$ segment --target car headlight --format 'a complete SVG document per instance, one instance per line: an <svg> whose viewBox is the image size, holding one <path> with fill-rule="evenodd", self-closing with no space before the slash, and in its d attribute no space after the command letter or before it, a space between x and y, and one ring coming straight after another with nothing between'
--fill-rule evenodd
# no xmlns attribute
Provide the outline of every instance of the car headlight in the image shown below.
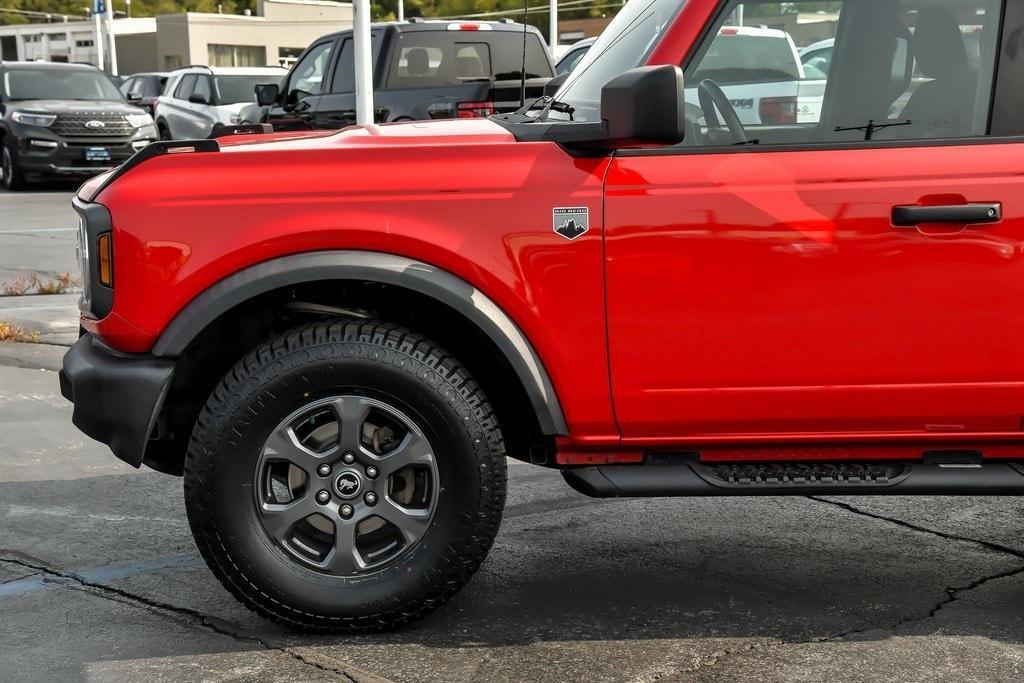
<svg viewBox="0 0 1024 683"><path fill-rule="evenodd" d="M84 218L80 217L79 222L78 239L76 247L76 252L82 279L83 286L81 298L83 304L87 309L90 303L90 294L91 290L89 253L88 246L89 238Z"/></svg>
<svg viewBox="0 0 1024 683"><path fill-rule="evenodd" d="M139 113L137 114L129 114L125 117L127 121L132 127L139 128L146 126L152 125L154 121L151 115L147 113Z"/></svg>
<svg viewBox="0 0 1024 683"><path fill-rule="evenodd" d="M40 114L21 112L14 112L11 116L12 121L22 124L47 127L53 124L56 119L56 114Z"/></svg>

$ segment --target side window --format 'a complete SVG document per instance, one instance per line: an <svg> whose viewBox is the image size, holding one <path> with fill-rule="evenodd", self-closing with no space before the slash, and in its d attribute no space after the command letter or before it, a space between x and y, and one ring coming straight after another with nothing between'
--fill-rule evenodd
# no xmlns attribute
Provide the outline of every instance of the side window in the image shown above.
<svg viewBox="0 0 1024 683"><path fill-rule="evenodd" d="M750 144L769 145L984 136L987 132L1001 0L897 0L890 2L859 2L855 1L771 3L733 0L719 18L715 29L691 58L684 77L687 119L692 133L687 144L705 145Z"/></svg>
<svg viewBox="0 0 1024 683"><path fill-rule="evenodd" d="M575 49L566 54L558 64L556 70L556 75L562 75L571 72L576 65L585 55L590 47L584 47Z"/></svg>
<svg viewBox="0 0 1024 683"><path fill-rule="evenodd" d="M212 96L211 79L207 76L197 76L192 94L202 95L207 103L212 103Z"/></svg>
<svg viewBox="0 0 1024 683"><path fill-rule="evenodd" d="M119 87L121 94L127 97L133 93L133 86L141 79L135 78L131 78L123 82Z"/></svg>
<svg viewBox="0 0 1024 683"><path fill-rule="evenodd" d="M189 96L192 92L196 81L196 74L185 74L181 79L172 96L177 99L187 100Z"/></svg>
<svg viewBox="0 0 1024 683"><path fill-rule="evenodd" d="M331 52L332 42L324 42L312 46L295 66L289 78L286 103L293 104L310 95L319 94L322 88L325 71Z"/></svg>
<svg viewBox="0 0 1024 683"><path fill-rule="evenodd" d="M339 49L340 50L336 64L332 80L331 89L332 93L349 93L354 92L355 87L354 78L354 57L352 40L347 38L341 41Z"/></svg>

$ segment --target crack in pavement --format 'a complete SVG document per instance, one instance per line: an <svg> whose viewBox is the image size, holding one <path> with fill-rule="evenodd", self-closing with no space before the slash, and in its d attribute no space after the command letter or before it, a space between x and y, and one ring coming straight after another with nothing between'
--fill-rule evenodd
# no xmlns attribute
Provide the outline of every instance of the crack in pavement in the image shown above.
<svg viewBox="0 0 1024 683"><path fill-rule="evenodd" d="M7 579L0 581L0 585L11 583L17 581L21 581L25 579L31 578L40 574L40 572L31 572L31 573L20 575Z"/></svg>
<svg viewBox="0 0 1024 683"><path fill-rule="evenodd" d="M174 605L133 593L123 589L86 579L74 573L54 569L38 558L32 558L17 551L0 548L0 562L11 564L34 571L34 575L40 574L57 579L57 583L72 589L75 585L98 592L86 591L94 595L158 613L168 612L188 618L197 626L240 642L253 643L269 651L281 653L303 664L328 673L336 674L351 683L360 683L370 677L358 673L351 673L342 668L328 666L315 661L287 646L275 644L261 637L232 630L227 622L205 614L195 609ZM17 553L27 560L3 556L9 553ZM375 680L384 680L374 674Z"/></svg>
<svg viewBox="0 0 1024 683"><path fill-rule="evenodd" d="M894 631L905 625L933 618L944 608L960 599L962 594L976 589L992 581L1015 576L1024 573L1024 565L981 577L963 586L945 586L946 597L938 602L924 615L903 618L886 626L876 626L853 629L829 636L814 639L805 642L821 642L836 641L874 631ZM992 552L1008 555L1024 561L1024 552L1001 544L928 528L896 518L866 511L844 502L830 500L816 496L805 496L810 500L842 509L851 513L900 526L913 531L931 535L947 540L974 544Z"/></svg>
<svg viewBox="0 0 1024 683"><path fill-rule="evenodd" d="M949 540L966 542L976 544L994 552L1009 554L1024 560L1024 552L1004 545L970 537L935 530L892 517L866 511L844 502L831 500L816 496L805 496L810 500L841 508L852 513L887 522L907 528L917 532L931 534Z"/></svg>

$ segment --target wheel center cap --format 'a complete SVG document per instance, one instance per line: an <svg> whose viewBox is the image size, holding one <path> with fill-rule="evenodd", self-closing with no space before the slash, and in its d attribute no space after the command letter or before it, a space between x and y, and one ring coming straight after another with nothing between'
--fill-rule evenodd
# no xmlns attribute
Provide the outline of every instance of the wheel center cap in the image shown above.
<svg viewBox="0 0 1024 683"><path fill-rule="evenodd" d="M356 498L363 488L363 480L360 474L356 471L351 469L340 472L336 478L334 484L335 490L339 497L346 500L350 500Z"/></svg>

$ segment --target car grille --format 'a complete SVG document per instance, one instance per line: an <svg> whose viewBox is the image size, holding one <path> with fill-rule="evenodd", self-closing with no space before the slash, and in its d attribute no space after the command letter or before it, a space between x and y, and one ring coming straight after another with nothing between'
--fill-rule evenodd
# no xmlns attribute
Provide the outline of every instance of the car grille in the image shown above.
<svg viewBox="0 0 1024 683"><path fill-rule="evenodd" d="M126 136L132 134L134 129L127 121L123 113L97 112L84 112L71 114L60 114L52 125L51 130L58 135L79 137L88 136L104 137L119 136ZM91 122L101 122L102 127Z"/></svg>

